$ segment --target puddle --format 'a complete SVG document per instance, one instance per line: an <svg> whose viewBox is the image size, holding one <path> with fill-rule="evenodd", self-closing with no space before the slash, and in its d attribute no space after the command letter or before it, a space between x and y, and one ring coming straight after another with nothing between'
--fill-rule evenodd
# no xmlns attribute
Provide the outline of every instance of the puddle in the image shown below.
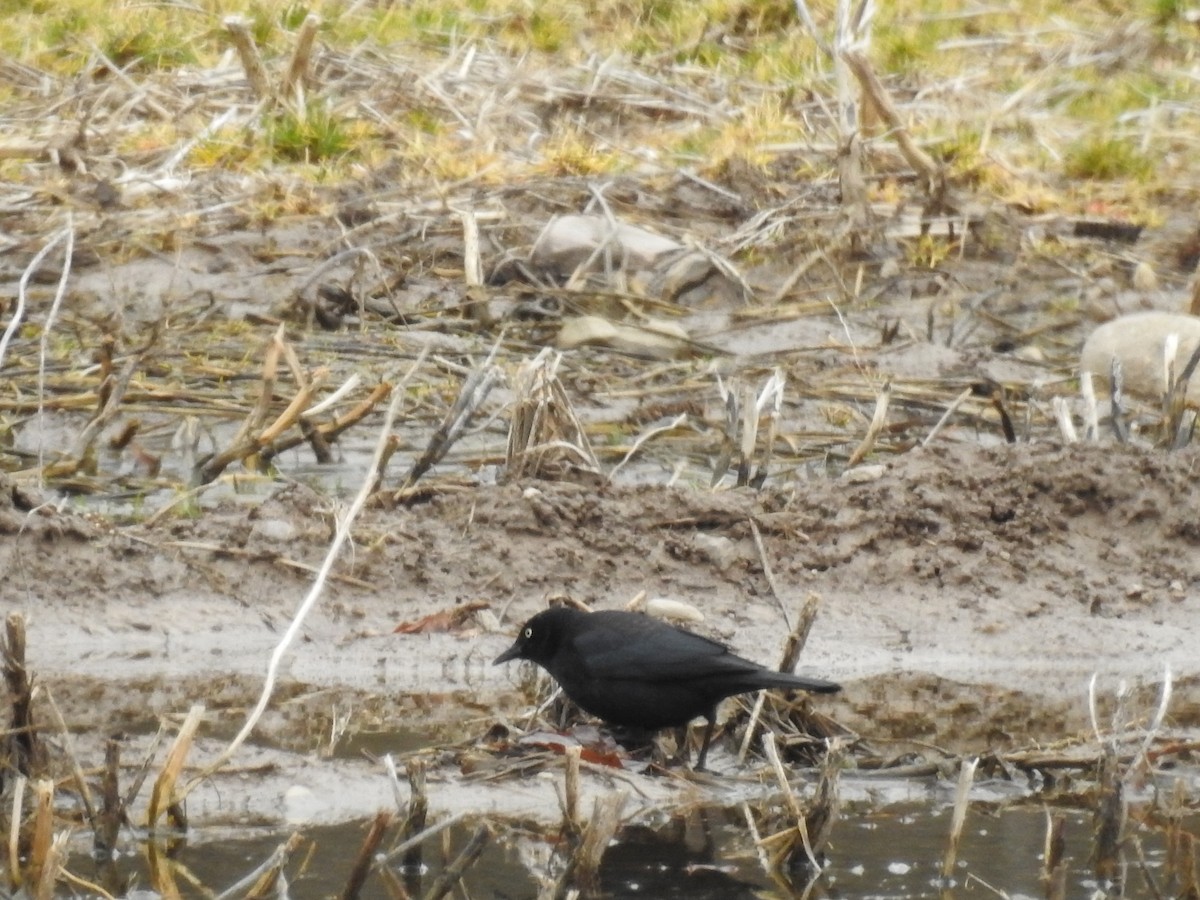
<svg viewBox="0 0 1200 900"><path fill-rule="evenodd" d="M911 898L989 893L983 883L1012 897L1044 895L1039 878L1046 826L1046 813L1036 808L969 812L953 881L944 887L939 878L951 813L925 804L903 804L883 810L847 810L834 827L823 875L809 897ZM599 874L602 897L693 898L785 897L803 891L803 881L789 888L773 880L764 870L746 824L747 807L701 807L658 823L626 825L606 851ZM534 897L540 880L557 878L562 864L553 854L554 832L544 835L492 821L493 836L462 882L468 897ZM287 832L270 830L257 833L196 834L169 854L170 865L158 869L172 874L185 897L223 891L254 870L287 839ZM367 830L366 822L303 829L304 842L286 867L288 897L299 900L340 895ZM140 887L167 893L170 888L152 878L144 851L133 846L112 865L99 865L82 849L67 863L70 870L120 896ZM1078 812L1065 812L1066 896L1086 896L1099 887L1088 865L1092 842L1091 816ZM444 850L453 860L480 823L468 821L447 830L445 838L428 842L420 871L405 872L397 859L392 869L413 896L422 896L445 865ZM1168 885L1166 842L1161 832L1140 834L1147 872ZM1140 896L1146 885L1131 858L1126 896ZM368 876L362 897L389 896L377 871Z"/></svg>

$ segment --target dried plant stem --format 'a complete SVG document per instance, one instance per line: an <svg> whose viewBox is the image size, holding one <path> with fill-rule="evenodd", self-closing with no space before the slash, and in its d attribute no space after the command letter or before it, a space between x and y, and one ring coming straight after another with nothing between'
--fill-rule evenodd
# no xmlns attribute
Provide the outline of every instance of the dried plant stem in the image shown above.
<svg viewBox="0 0 1200 900"><path fill-rule="evenodd" d="M869 61L863 53L852 50L843 50L841 55L858 80L865 97L879 117L883 120L905 159L925 184L928 193L940 195L945 189L945 178L944 171L933 158L920 148L912 138L901 115L887 90L879 79Z"/></svg>
<svg viewBox="0 0 1200 900"><path fill-rule="evenodd" d="M93 894L106 900L117 900L116 897L100 885L72 873L65 868L60 868L59 877L70 884L81 889L84 894Z"/></svg>
<svg viewBox="0 0 1200 900"><path fill-rule="evenodd" d="M618 463L611 469L606 478L610 484L613 480L617 473L641 448L645 444L657 435L675 430L684 424L689 417L684 413L679 415L667 424L650 429L638 436L634 443Z"/></svg>
<svg viewBox="0 0 1200 900"><path fill-rule="evenodd" d="M969 800L970 791L978 763L978 757L961 762L950 831L948 838L946 852L943 858L941 869L942 880L948 880L952 875L956 861Z"/></svg>
<svg viewBox="0 0 1200 900"><path fill-rule="evenodd" d="M953 415L970 396L973 392L973 387L967 387L960 392L951 403L927 436L922 442L922 446L928 446L944 428Z"/></svg>
<svg viewBox="0 0 1200 900"><path fill-rule="evenodd" d="M223 26L228 33L238 53L252 90L258 100L273 100L273 95L267 71L249 28L249 22L244 16L232 15L223 19Z"/></svg>
<svg viewBox="0 0 1200 900"><path fill-rule="evenodd" d="M791 816L794 826L813 871L818 872L821 867L817 859L808 833L806 816L788 780L787 775L779 755L774 734L768 731L763 737L763 747Z"/></svg>
<svg viewBox="0 0 1200 900"><path fill-rule="evenodd" d="M791 630L792 623L769 561L766 548L760 531L755 521L752 518L748 520L765 578L771 591L772 595L780 609L787 627Z"/></svg>
<svg viewBox="0 0 1200 900"><path fill-rule="evenodd" d="M45 693L52 717L59 732L60 738L71 769L73 779L83 805L87 819L94 831L98 831L98 820L88 784L75 752L74 741L60 711L48 686L42 684L41 688Z"/></svg>
<svg viewBox="0 0 1200 900"><path fill-rule="evenodd" d="M467 817L468 813L464 811L455 814L427 828L396 846L390 849L384 857L376 863L380 866L383 866L427 840L431 837L459 824Z"/></svg>
<svg viewBox="0 0 1200 900"><path fill-rule="evenodd" d="M490 828L485 824L478 827L464 848L453 861L441 871L424 896L422 900L440 900L448 894L461 879L466 871L478 858L491 835Z"/></svg>
<svg viewBox="0 0 1200 900"><path fill-rule="evenodd" d="M1064 397L1053 397L1052 406L1064 443L1071 444L1078 442L1078 436L1068 407Z"/></svg>
<svg viewBox="0 0 1200 900"><path fill-rule="evenodd" d="M73 247L74 233L73 225L69 224L66 228L55 234L39 251L25 268L18 282L17 303L9 323L0 339L0 368L3 368L4 358L9 342L20 326L26 307L26 292L29 281L45 259L61 242L66 241ZM65 283L65 279L70 267L68 258L60 283L60 292Z"/></svg>
<svg viewBox="0 0 1200 900"><path fill-rule="evenodd" d="M309 75L313 45L322 21L321 16L310 12L305 18L298 33L295 46L281 86L281 96L290 97L297 89L302 88Z"/></svg>
<svg viewBox="0 0 1200 900"><path fill-rule="evenodd" d="M213 900L230 900L234 897L249 897L255 894L254 888L260 885L264 878L269 878L278 873L287 860L298 848L303 838L299 832L292 834L285 843L281 844L267 859L254 870L214 897Z"/></svg>
<svg viewBox="0 0 1200 900"><path fill-rule="evenodd" d="M1047 807L1046 812L1046 833L1043 854L1043 861L1040 879L1046 900L1066 900L1066 881L1067 869L1065 855L1065 817L1060 813L1053 813Z"/></svg>
<svg viewBox="0 0 1200 900"><path fill-rule="evenodd" d="M564 826L569 833L577 833L580 827L578 811L579 805L580 783L580 763L583 748L579 745L568 746L565 756L564 815Z"/></svg>
<svg viewBox="0 0 1200 900"><path fill-rule="evenodd" d="M1099 438L1099 414L1092 376L1092 372L1084 370L1080 375L1080 390L1084 406L1084 417L1085 425L1084 440L1090 442L1096 442Z"/></svg>
<svg viewBox="0 0 1200 900"><path fill-rule="evenodd" d="M37 393L38 403L38 418L40 422L43 416L45 392L45 372L49 337L66 291L67 282L72 266L75 236L73 215L68 210L66 226L63 231L66 243L62 268L57 288L40 337ZM38 489L45 487L43 477L45 461L45 427L38 427ZM51 245L57 242L58 238L51 240ZM4 353L0 348L0 361Z"/></svg>
<svg viewBox="0 0 1200 900"><path fill-rule="evenodd" d="M847 462L847 468L852 468L863 460L871 451L886 422L891 393L891 384L889 380L884 386L877 396L875 410L864 438L853 452Z"/></svg>
<svg viewBox="0 0 1200 900"><path fill-rule="evenodd" d="M789 624L789 632L781 659L779 670L788 673L794 672L811 630L820 607L821 599L819 594L811 592L806 597L804 604L794 625Z"/></svg>
<svg viewBox="0 0 1200 900"><path fill-rule="evenodd" d="M471 372L463 384L456 400L433 435L424 453L413 464L396 496L398 496L417 482L426 472L443 459L455 442L460 438L491 391L503 378L501 370L489 361L482 368Z"/></svg>
<svg viewBox="0 0 1200 900"><path fill-rule="evenodd" d="M340 900L356 900L360 895L379 845L392 821L392 813L385 811L377 813L357 853L345 886L340 896Z"/></svg>
<svg viewBox="0 0 1200 900"><path fill-rule="evenodd" d="M592 814L579 842L573 849L565 869L555 886L554 897L561 898L568 896L575 885L585 897L594 894L598 887L599 868L603 855L619 826L621 813L628 796L625 791L598 796L594 802Z"/></svg>
<svg viewBox="0 0 1200 900"><path fill-rule="evenodd" d="M45 871L51 864L50 856L53 837L53 807L54 783L48 779L39 779L34 782L34 806L32 835L24 884L31 887L35 896L42 896L40 890L42 877Z"/></svg>
<svg viewBox="0 0 1200 900"><path fill-rule="evenodd" d="M408 811L400 835L402 841L407 841L424 831L427 827L428 809L428 800L426 790L426 763L418 758L412 758L406 765L406 772L410 787L409 794ZM423 867L423 846L419 843L415 843L405 852L402 859L402 866L410 892L414 893L419 889L420 879L419 875Z"/></svg>
<svg viewBox="0 0 1200 900"><path fill-rule="evenodd" d="M270 659L264 685L258 701L243 727L224 751L183 789L180 799L228 762L256 726L272 695L283 658L298 634L305 618L319 599L333 566L350 535L351 526L367 500L375 480L374 474L379 460L383 453L404 393L399 389L394 393L379 434L371 466L360 490L346 513L338 518L336 533L312 587L297 611Z"/></svg>
<svg viewBox="0 0 1200 900"><path fill-rule="evenodd" d="M32 682L26 666L26 628L24 616L21 612L12 612L7 616L5 624L5 640L2 648L4 680L9 693L12 710L12 731L8 746L8 765L14 767L22 775L41 775L45 768L45 750L32 716L33 691Z"/></svg>
<svg viewBox="0 0 1200 900"><path fill-rule="evenodd" d="M756 696L749 720L742 739L738 749L737 758L739 764L743 763L748 753L751 744L757 732L757 727L765 704L766 696L765 691L759 691Z"/></svg>
<svg viewBox="0 0 1200 900"><path fill-rule="evenodd" d="M175 790L196 731L203 717L204 705L196 704L190 710L168 754L165 762L152 790L147 813L147 826L152 831L156 830L158 817L164 811L171 812L181 810L183 794L177 795Z"/></svg>
<svg viewBox="0 0 1200 900"><path fill-rule="evenodd" d="M94 852L99 856L110 855L115 848L120 827L124 819L124 807L119 791L120 757L120 742L110 738L105 742L105 763L101 797L101 807L96 819L93 846Z"/></svg>
<svg viewBox="0 0 1200 900"><path fill-rule="evenodd" d="M13 783L12 808L8 838L8 878L10 887L14 890L20 886L20 837L24 797L28 781L27 777L22 773L18 773Z"/></svg>

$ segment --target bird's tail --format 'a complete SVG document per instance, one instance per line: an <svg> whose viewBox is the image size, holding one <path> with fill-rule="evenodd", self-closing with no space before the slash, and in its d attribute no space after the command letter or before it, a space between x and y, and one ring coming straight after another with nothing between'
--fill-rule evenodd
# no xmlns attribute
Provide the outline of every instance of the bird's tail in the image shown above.
<svg viewBox="0 0 1200 900"><path fill-rule="evenodd" d="M764 687L784 688L794 690L801 690L816 693L836 693L842 689L840 684L824 680L806 677L783 672L770 673L770 679L764 678Z"/></svg>

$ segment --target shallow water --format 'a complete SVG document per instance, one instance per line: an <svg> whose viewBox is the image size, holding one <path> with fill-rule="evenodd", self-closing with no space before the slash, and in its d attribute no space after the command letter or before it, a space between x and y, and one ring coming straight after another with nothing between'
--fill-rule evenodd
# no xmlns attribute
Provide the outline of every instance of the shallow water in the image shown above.
<svg viewBox="0 0 1200 900"><path fill-rule="evenodd" d="M847 810L835 827L822 875L809 892L810 897L912 898L942 895L991 896L984 883L1012 897L1043 896L1039 876L1046 825L1046 813L1035 808L969 812L953 881L944 887L938 877L950 822L950 809L932 810L928 804L904 804L880 810ZM703 807L653 823L626 826L606 852L600 874L602 897L698 898L781 897L802 895L805 885L801 872L792 886L774 880L764 871L746 824L744 807ZM463 881L468 897L535 897L539 879L556 877L562 867L553 850L556 835L532 832L509 823L492 822L493 838ZM195 834L169 853L176 886L185 897L223 891L250 873L288 837L285 831ZM366 831L366 822L303 829L304 843L286 867L287 895L297 900L340 895ZM120 895L143 888L169 895L172 887L150 876L144 845L131 845L113 867L99 866L82 851L71 859L69 870ZM1068 863L1067 896L1088 896L1098 886L1089 868L1092 829L1089 815L1067 811L1065 833ZM407 873L406 888L420 897L445 864L445 852L453 859L479 824L466 821L427 843L422 870ZM1147 870L1164 881L1165 845L1160 833L1142 835ZM1142 877L1131 865L1125 897L1150 896ZM390 897L377 872L370 874L362 897ZM405 873L397 861L392 870L404 880Z"/></svg>

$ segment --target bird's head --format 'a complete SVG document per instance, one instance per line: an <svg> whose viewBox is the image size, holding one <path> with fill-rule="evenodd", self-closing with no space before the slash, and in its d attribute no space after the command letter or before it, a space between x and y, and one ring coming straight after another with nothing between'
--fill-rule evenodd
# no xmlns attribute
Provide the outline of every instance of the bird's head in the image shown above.
<svg viewBox="0 0 1200 900"><path fill-rule="evenodd" d="M555 607L536 614L523 625L517 638L511 646L493 661L495 665L515 659L529 660L543 665L553 657L567 621L574 616L587 615L578 611L562 607Z"/></svg>

